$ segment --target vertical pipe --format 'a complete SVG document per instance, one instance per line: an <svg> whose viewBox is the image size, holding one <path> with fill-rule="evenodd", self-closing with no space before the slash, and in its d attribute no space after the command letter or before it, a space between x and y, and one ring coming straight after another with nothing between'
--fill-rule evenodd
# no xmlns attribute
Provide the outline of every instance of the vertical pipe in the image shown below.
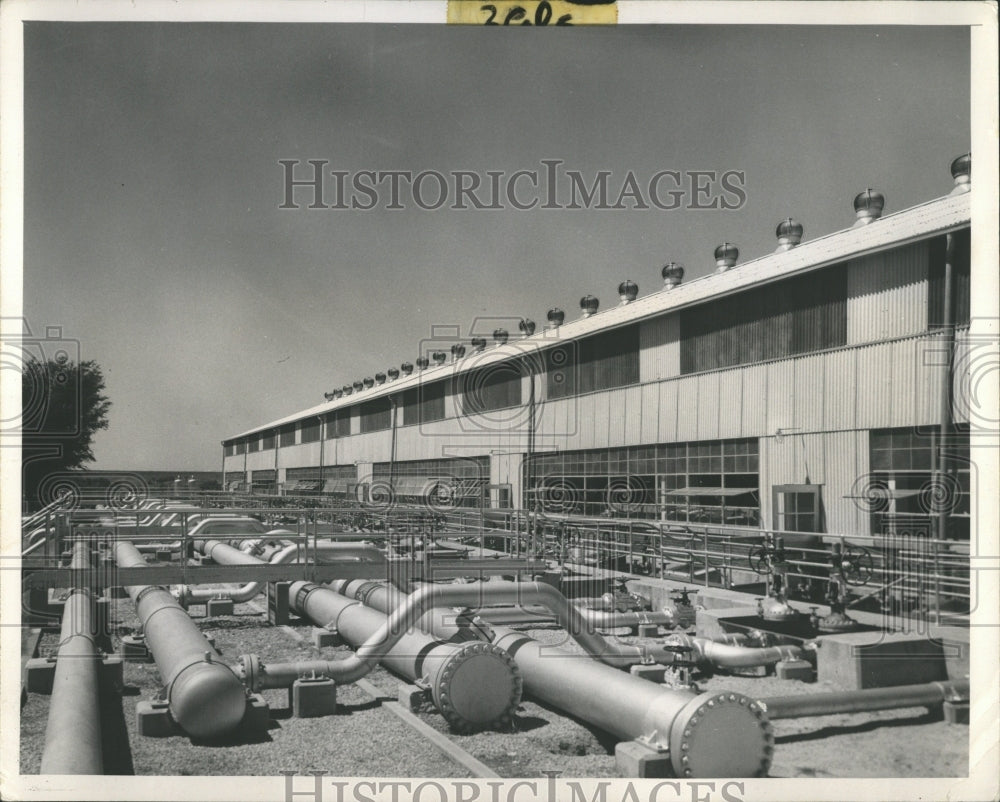
<svg viewBox="0 0 1000 802"><path fill-rule="evenodd" d="M946 464L947 441L950 432L951 416L951 390L955 340L955 332L953 312L953 279L954 237L953 233L947 233L946 239L943 298L943 314L942 323L944 331L946 351L946 361L942 371L940 395L939 453L937 463L939 487L937 491L947 497L947 486L944 481L947 469ZM937 537L942 540L946 539L947 521L948 513L946 504L942 504L937 519Z"/></svg>
<svg viewBox="0 0 1000 802"><path fill-rule="evenodd" d="M88 589L78 587L72 591L64 606L58 653L41 764L41 774L72 774L95 775L104 774L101 738L98 669L98 652L93 638L92 599ZM82 570L90 567L88 545L81 541L74 545L71 569Z"/></svg>

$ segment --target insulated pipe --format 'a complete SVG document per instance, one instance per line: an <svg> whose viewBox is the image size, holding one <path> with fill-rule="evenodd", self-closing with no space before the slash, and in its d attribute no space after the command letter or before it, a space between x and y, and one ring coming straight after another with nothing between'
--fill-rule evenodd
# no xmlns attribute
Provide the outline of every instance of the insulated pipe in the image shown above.
<svg viewBox="0 0 1000 802"><path fill-rule="evenodd" d="M705 638L693 637L683 634L675 634L667 637L664 644L681 646L690 650L692 654L699 662L709 663L718 668L736 668L753 667L773 664L785 660L799 660L804 659L805 652L802 648L790 645L763 647L747 647Z"/></svg>
<svg viewBox="0 0 1000 802"><path fill-rule="evenodd" d="M798 695L767 698L759 700L771 719L793 718L841 713L848 713L922 706L932 707L940 705L945 701L968 701L970 688L968 679L954 681L868 689L856 691Z"/></svg>
<svg viewBox="0 0 1000 802"><path fill-rule="evenodd" d="M512 656L524 678L524 689L539 699L624 739L641 739L655 749L668 750L674 772L680 777L740 777L765 776L770 765L773 751L773 735L763 706L740 693L695 693L688 690L668 688L552 646L542 644L524 634L502 627L493 627L492 642ZM387 593L368 592L368 601L376 606L390 602L393 588ZM438 632L436 619L432 631Z"/></svg>
<svg viewBox="0 0 1000 802"><path fill-rule="evenodd" d="M99 655L92 633L92 599L89 590L77 587L66 600L63 612L59 648L54 676L40 774L74 774L95 775L104 774L101 738L98 666ZM90 567L89 548L85 542L76 542L70 568L81 571Z"/></svg>
<svg viewBox="0 0 1000 802"><path fill-rule="evenodd" d="M471 729L487 727L506 721L520 702L521 679L515 663L507 653L487 642L476 640L460 644L442 642L427 634L396 623L398 621L324 587L305 582L296 582L289 588L292 608L319 625L335 631L347 642L357 646L357 652L346 659L331 661L318 660L264 665L252 654L241 658L245 681L252 690L289 686L299 677L315 673L327 676L339 683L352 682L362 677L379 662L396 673L415 681L424 681L429 685L435 705L455 729Z"/></svg>
<svg viewBox="0 0 1000 802"><path fill-rule="evenodd" d="M625 667L639 663L669 662L673 655L655 647L612 643L604 639L575 607L554 586L541 582L492 582L467 584L425 584L409 596L401 599L383 584L359 592L367 594L361 601L372 606L377 606L367 595L384 596L386 609L392 608L392 615L408 626L419 626L420 619L433 607L453 607L478 608L491 603L525 604L536 603L545 606L556 616L557 621L588 654L603 662L616 667Z"/></svg>
<svg viewBox="0 0 1000 802"><path fill-rule="evenodd" d="M237 603L247 602L259 594L265 585L265 581L252 581L236 589L193 588L183 584L175 590L174 595L182 606L201 603L215 599L227 599ZM229 546L225 546L215 541L209 542L221 547L209 552L206 545L206 551L218 564L259 564L264 561L251 557ZM283 564L293 561L299 552L299 547L293 544L286 547L270 558L270 564ZM235 559L234 554L240 554L244 559Z"/></svg>
<svg viewBox="0 0 1000 802"><path fill-rule="evenodd" d="M205 738L223 735L239 725L245 712L246 694L240 681L229 667L218 661L219 656L176 600L164 588L148 585L126 586L127 592L135 604L145 637L165 685L165 696L172 717L188 735ZM121 568L146 566L145 560L130 542L120 540L115 547L116 562Z"/></svg>

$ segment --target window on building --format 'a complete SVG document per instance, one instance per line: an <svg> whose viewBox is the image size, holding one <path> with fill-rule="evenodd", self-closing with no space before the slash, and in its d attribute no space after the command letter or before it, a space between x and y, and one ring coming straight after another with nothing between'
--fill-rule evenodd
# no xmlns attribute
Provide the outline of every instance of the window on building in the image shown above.
<svg viewBox="0 0 1000 802"><path fill-rule="evenodd" d="M233 456L235 453L235 443L231 441L224 443L224 456Z"/></svg>
<svg viewBox="0 0 1000 802"><path fill-rule="evenodd" d="M248 453L252 453L256 452L260 450L260 436L257 434L248 437L247 442L247 449Z"/></svg>
<svg viewBox="0 0 1000 802"><path fill-rule="evenodd" d="M308 467L288 468L285 473L285 480L284 489L286 494L301 495L313 495L319 492L321 488L321 468L317 465Z"/></svg>
<svg viewBox="0 0 1000 802"><path fill-rule="evenodd" d="M360 409L360 432L364 433L382 430L390 428L392 424L391 420L392 408L391 403L387 395L361 404Z"/></svg>
<svg viewBox="0 0 1000 802"><path fill-rule="evenodd" d="M845 265L837 265L804 275L748 290L685 310L680 312L681 356L681 373L685 374L757 362L834 347L846 344L846 317L847 273Z"/></svg>
<svg viewBox="0 0 1000 802"><path fill-rule="evenodd" d="M526 465L526 499L530 507L538 505L547 512L581 515L652 519L753 526L758 525L760 510L759 496L758 451L756 440L729 440L722 441L653 445L536 455Z"/></svg>
<svg viewBox="0 0 1000 802"><path fill-rule="evenodd" d="M275 430L268 430L262 434L262 446L263 450L269 450L275 448L276 434Z"/></svg>
<svg viewBox="0 0 1000 802"><path fill-rule="evenodd" d="M330 439L344 437L350 435L350 426L351 408L342 408L326 414L326 438Z"/></svg>
<svg viewBox="0 0 1000 802"><path fill-rule="evenodd" d="M384 462L373 464L372 484L392 485L394 498L398 503L426 505L437 511L453 507L480 507L489 505L487 489L490 477L489 456L405 461L393 463Z"/></svg>
<svg viewBox="0 0 1000 802"><path fill-rule="evenodd" d="M269 493L274 490L276 482L276 471L273 469L264 469L260 470L255 470L251 472L251 491L255 493Z"/></svg>
<svg viewBox="0 0 1000 802"><path fill-rule="evenodd" d="M545 356L547 393L549 398L559 398L639 383L639 325L632 325L560 345L547 351Z"/></svg>
<svg viewBox="0 0 1000 802"><path fill-rule="evenodd" d="M282 426L279 430L279 447L285 447L295 445L296 441L296 426L294 423Z"/></svg>
<svg viewBox="0 0 1000 802"><path fill-rule="evenodd" d="M300 443L308 443L317 442L320 438L320 419L317 417L312 417L304 420L300 422L301 434Z"/></svg>
<svg viewBox="0 0 1000 802"><path fill-rule="evenodd" d="M357 478L357 465L338 465L324 466L322 472L322 484L321 493L341 498L347 497L356 498Z"/></svg>
<svg viewBox="0 0 1000 802"><path fill-rule="evenodd" d="M402 395L403 417L403 425L410 425L445 419L445 405L446 385L445 381L437 381L406 390Z"/></svg>
<svg viewBox="0 0 1000 802"><path fill-rule="evenodd" d="M521 367L515 361L506 361L462 374L457 380L462 399L463 413L467 415L480 414L494 410L503 409L520 405L522 401L521 382L523 373Z"/></svg>
<svg viewBox="0 0 1000 802"><path fill-rule="evenodd" d="M244 454L246 451L247 442L244 438L236 441L235 448L235 453L238 455Z"/></svg>
<svg viewBox="0 0 1000 802"><path fill-rule="evenodd" d="M817 533L821 531L819 485L775 485L772 489L773 528L778 531Z"/></svg>
<svg viewBox="0 0 1000 802"><path fill-rule="evenodd" d="M903 535L968 540L970 516L970 482L971 470L968 425L953 426L942 444L939 432L931 426L927 430L904 428L872 431L870 435L871 478L862 501L872 512L872 533L888 536ZM944 532L939 532L942 518L944 522ZM937 471L942 452L943 462Z"/></svg>

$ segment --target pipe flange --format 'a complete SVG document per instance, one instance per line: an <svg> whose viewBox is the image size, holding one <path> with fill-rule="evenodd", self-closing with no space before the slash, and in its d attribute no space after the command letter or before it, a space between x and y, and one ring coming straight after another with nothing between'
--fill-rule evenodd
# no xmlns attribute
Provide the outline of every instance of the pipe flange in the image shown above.
<svg viewBox="0 0 1000 802"><path fill-rule="evenodd" d="M523 683L519 668L506 650L495 645L474 640L463 645L448 658L431 681L432 698L437 708L455 731L466 732L506 726L520 703Z"/></svg>
<svg viewBox="0 0 1000 802"><path fill-rule="evenodd" d="M742 693L712 693L699 694L684 706L671 725L670 738L671 761L678 777L762 777L767 775L773 757L774 741L772 727L762 706Z"/></svg>

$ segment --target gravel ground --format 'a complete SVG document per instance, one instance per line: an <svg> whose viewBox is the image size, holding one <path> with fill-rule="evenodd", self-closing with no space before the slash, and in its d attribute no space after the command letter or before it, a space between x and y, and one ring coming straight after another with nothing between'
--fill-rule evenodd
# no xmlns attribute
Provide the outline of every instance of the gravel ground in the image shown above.
<svg viewBox="0 0 1000 802"><path fill-rule="evenodd" d="M469 775L356 686L338 687L338 713L332 717L301 719L292 717L286 690L265 691L272 719L267 733L222 743L196 744L186 737L152 738L138 736L135 729L135 703L153 698L162 686L155 664L127 663L125 669L125 692L120 707L113 698L104 713L106 763L109 773L156 775L274 775L285 769L301 773L320 768L338 776L465 777ZM962 776L967 773L968 727L948 724L923 708L775 721L776 752L771 777L885 777ZM559 770L563 776L615 777L614 738L531 699L524 699L509 731L459 735L450 732L441 716L432 708L418 712L419 717L504 777L537 777L547 770ZM265 661L317 657L321 652L294 640L286 630L271 628L253 606L237 605L237 617L194 618L203 632L214 637L222 658L233 665L241 654L255 652ZM833 686L767 678L716 676L698 681L703 690L735 690L758 698L838 689ZM21 773L38 773L50 697L30 693L21 713ZM525 630L540 641L577 648L559 628L545 627ZM121 635L138 624L128 599L115 603L115 617ZM401 680L378 667L367 679L393 697ZM45 633L41 645L42 652L57 645L58 633ZM301 626L294 629L308 641L311 627ZM324 648L322 654L330 658L343 649ZM619 630L621 642L639 641Z"/></svg>

